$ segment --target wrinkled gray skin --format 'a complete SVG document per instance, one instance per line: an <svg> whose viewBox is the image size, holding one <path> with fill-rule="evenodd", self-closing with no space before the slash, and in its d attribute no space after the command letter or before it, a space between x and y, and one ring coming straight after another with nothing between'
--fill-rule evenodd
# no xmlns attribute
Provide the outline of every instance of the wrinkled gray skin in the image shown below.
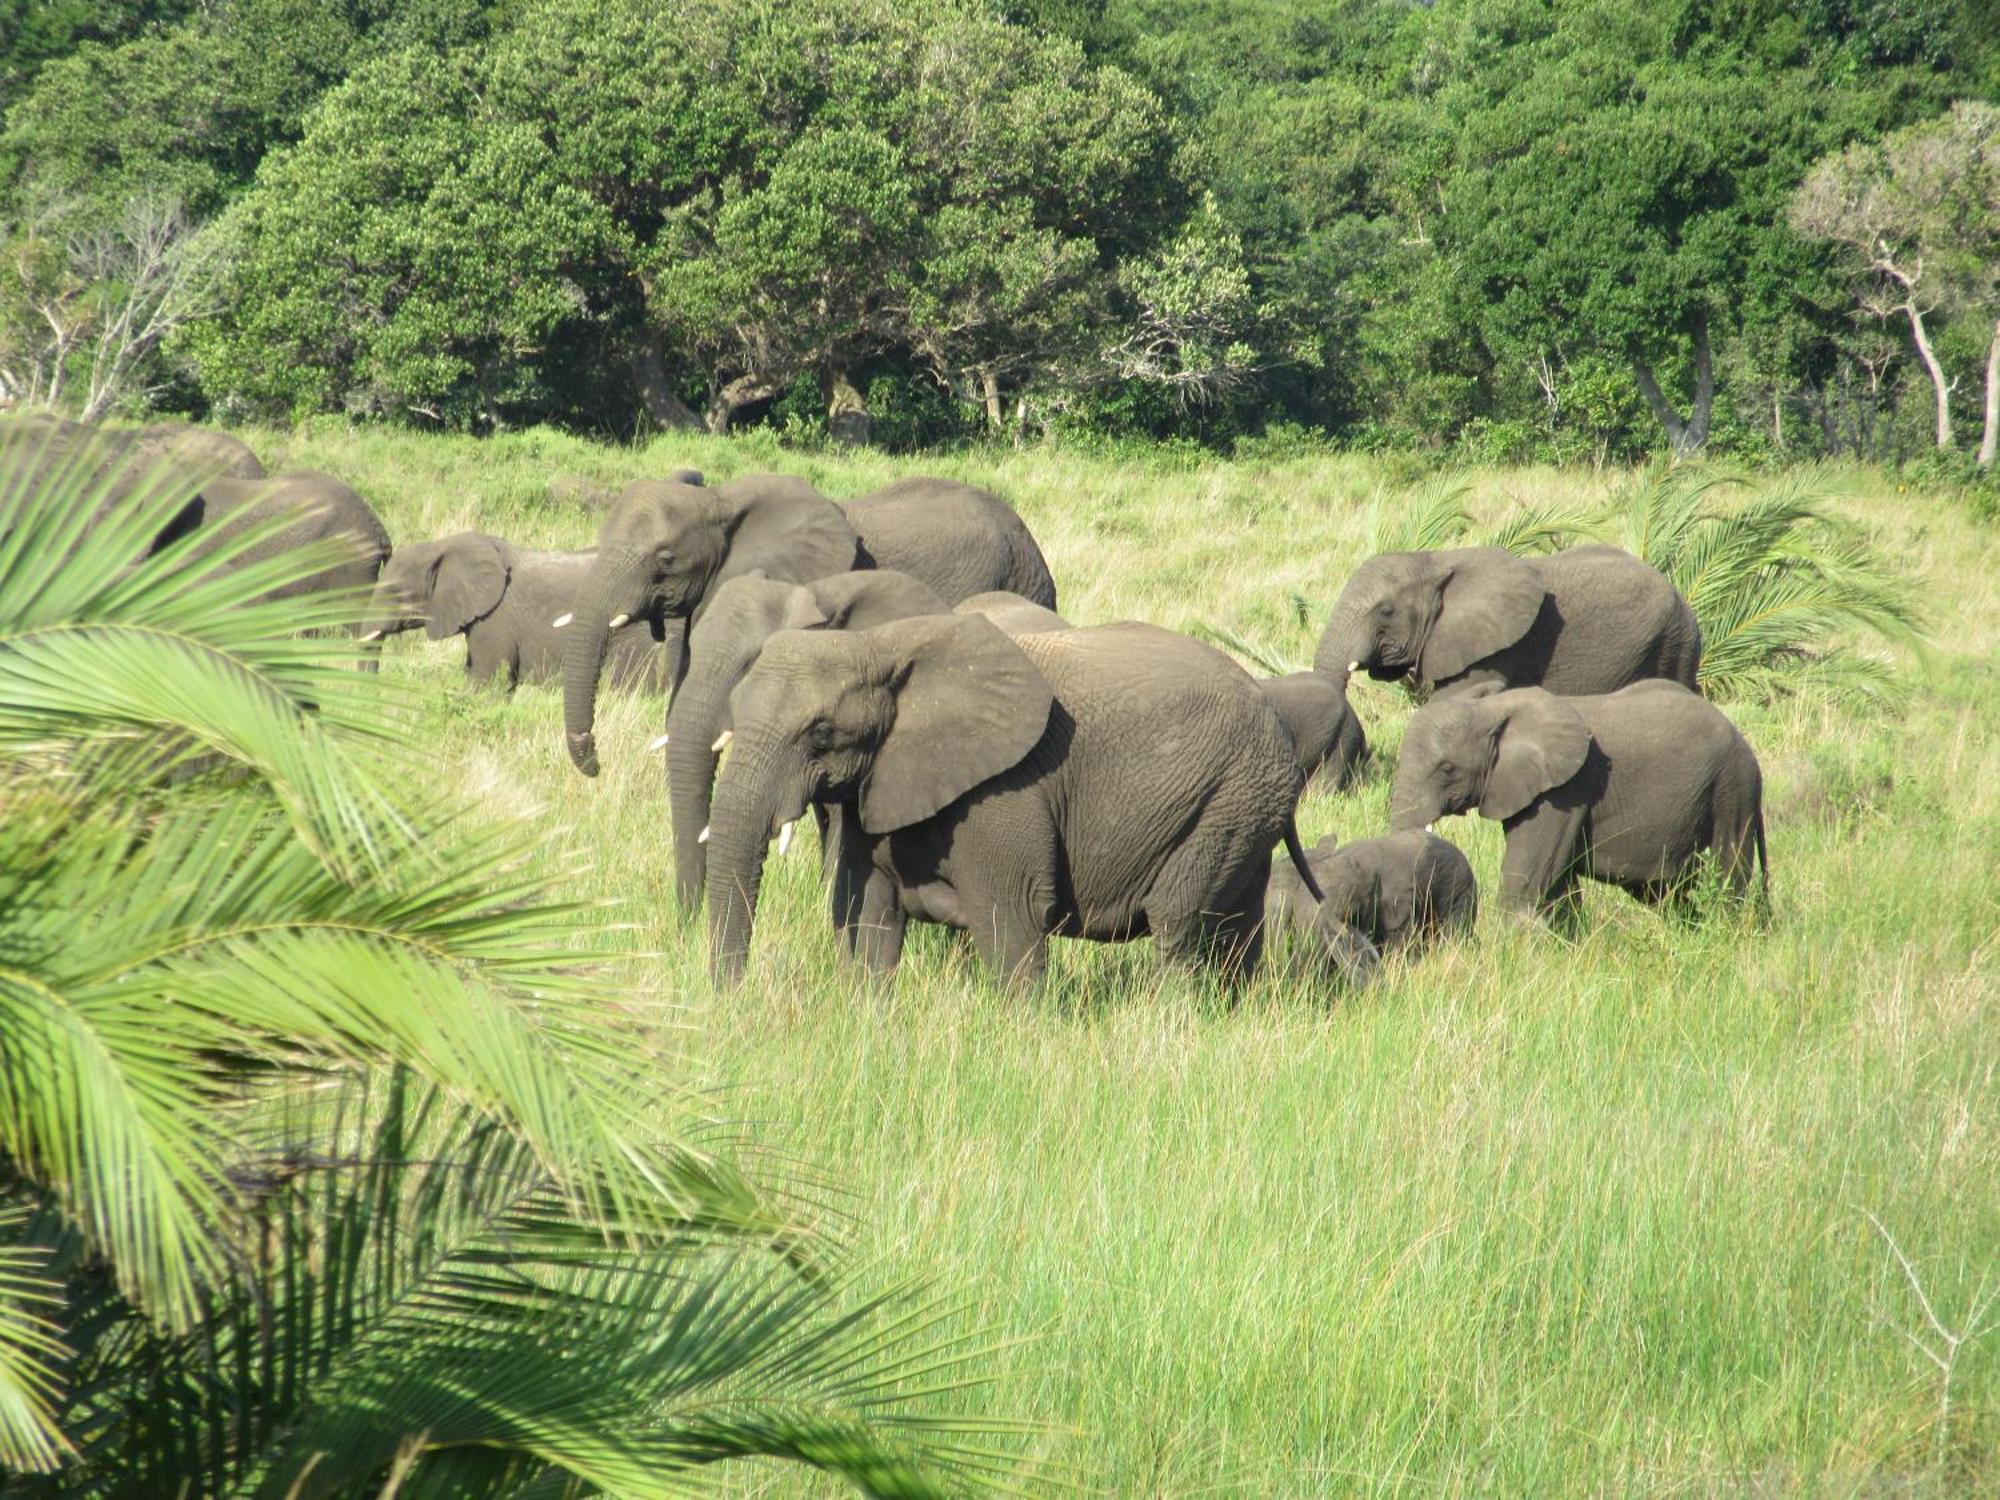
<svg viewBox="0 0 2000 1500"><path fill-rule="evenodd" d="M493 535L470 532L395 549L384 569L370 604L364 639L423 628L432 641L463 634L466 646L466 672L475 680L503 679L510 688L521 682L548 682L558 678L566 634L555 622L569 615L594 554L523 549ZM606 662L613 687L664 691L668 654L677 654L679 621L667 646L656 645L646 624L638 621L613 632Z"/></svg>
<svg viewBox="0 0 2000 1500"><path fill-rule="evenodd" d="M1051 609L1005 589L979 593L952 606L955 613L984 615L1011 637L1072 629L1071 623Z"/></svg>
<svg viewBox="0 0 2000 1500"><path fill-rule="evenodd" d="M1336 788L1346 788L1357 774L1367 755L1367 742L1362 726L1347 699L1344 679L1310 670L1282 676L1258 679L1259 686L1292 737L1297 761L1309 785L1319 776Z"/></svg>
<svg viewBox="0 0 2000 1500"><path fill-rule="evenodd" d="M776 581L800 583L859 568L893 568L925 582L949 603L983 590L1006 587L1053 606L1053 587L1032 540L1008 506L984 492L942 481L904 481L858 500L844 511L800 479L765 474L736 480L715 489L673 480L635 482L611 505L600 528L597 562L579 598L575 634L566 647L564 673L566 742L573 763L586 775L596 775L593 696L611 621L623 617L648 621L659 638L669 617L699 617L712 593L729 578L759 570Z"/></svg>
<svg viewBox="0 0 2000 1500"><path fill-rule="evenodd" d="M246 532L283 518L286 523L236 556L238 566L321 542L338 543L347 557L297 582L269 590L268 598L289 598L330 590L343 590L363 601L372 590L391 551L390 538L381 520L355 490L326 474L298 472L257 479L226 477L211 480L201 488L198 554L232 542Z"/></svg>
<svg viewBox="0 0 2000 1500"><path fill-rule="evenodd" d="M992 493L961 482L913 476L844 503L841 508L861 543L858 566L895 569L922 580L952 605L987 591L1008 591L1053 611L1057 605L1055 584L1038 546L1014 509Z"/></svg>
<svg viewBox="0 0 2000 1500"><path fill-rule="evenodd" d="M1353 664L1381 681L1404 679L1441 697L1476 687L1542 686L1563 695L1606 694L1638 680L1664 677L1694 689L1701 651L1700 631L1690 608L1668 579L1643 561L1616 548L1593 544L1542 557L1522 558L1497 547L1378 554L1361 564L1342 591L1315 653L1315 671L1344 679Z"/></svg>
<svg viewBox="0 0 2000 1500"><path fill-rule="evenodd" d="M1308 851L1307 860L1324 894L1324 903L1313 903L1289 867L1275 867L1267 894L1267 924L1308 934L1326 923L1356 930L1384 955L1407 949L1413 954L1436 938L1471 930L1477 916L1477 883L1467 858L1450 842L1419 829L1343 844L1330 834Z"/></svg>
<svg viewBox="0 0 2000 1500"><path fill-rule="evenodd" d="M1714 850L1728 883L1740 893L1750 885L1754 864L1761 888L1767 879L1760 766L1746 741L1719 709L1676 683L1650 679L1610 694L1565 698L1535 687L1429 703L1412 717L1404 739L1391 800L1391 825L1398 830L1423 828L1441 816L1475 811L1503 825L1502 902L1511 910L1573 920L1580 876L1619 886L1640 899L1656 902L1679 893L1692 861L1704 850Z"/></svg>
<svg viewBox="0 0 2000 1500"><path fill-rule="evenodd" d="M841 804L845 813L834 858L833 915L843 953L882 978L894 974L911 917L965 930L992 971L1017 985L1040 979L1051 935L1120 942L1154 934L1165 960L1208 963L1233 976L1255 968L1272 847L1282 838L1299 854L1290 817L1301 785L1287 736L1247 674L1217 651L1182 635L1132 623L1009 638L987 618L957 614L905 620L860 633L783 632L772 637L733 697L734 740L716 787L707 872L712 969L720 984L740 979L751 940L768 841L813 804Z"/></svg>
<svg viewBox="0 0 2000 1500"><path fill-rule="evenodd" d="M678 897L686 910L698 909L706 877L706 847L699 838L710 822L712 789L719 755L714 747L723 732L732 728L730 695L751 669L768 639L779 630L866 630L898 619L949 612L946 604L930 587L897 570L843 572L805 584L790 584L754 575L729 579L717 589L690 633L690 667L667 712L667 766Z"/></svg>

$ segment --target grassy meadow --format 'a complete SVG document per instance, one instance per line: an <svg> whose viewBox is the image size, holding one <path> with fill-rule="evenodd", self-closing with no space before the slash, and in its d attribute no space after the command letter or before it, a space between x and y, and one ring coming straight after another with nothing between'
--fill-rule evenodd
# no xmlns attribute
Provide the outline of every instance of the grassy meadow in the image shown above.
<svg viewBox="0 0 2000 1500"><path fill-rule="evenodd" d="M1618 893L1589 889L1587 935L1573 942L1483 913L1476 936L1343 997L1264 977L1232 1004L1196 980L1159 974L1149 946L1055 945L1050 986L1028 999L997 993L944 933L915 928L894 993L874 994L834 968L811 838L774 863L748 984L726 997L709 992L702 928L674 910L657 701L604 700L598 781L569 769L553 687L502 695L461 680L462 644L399 638L384 671L416 688L439 787L536 821L550 850L593 862L587 896L625 902L661 995L682 1006L690 1068L719 1091L722 1108L846 1193L860 1251L890 1267L965 1289L999 1349L984 1407L1052 1424L1028 1449L1102 1494L1152 1497L1407 1494L1875 1495L2000 1493L2000 1327L1951 1347L1918 1296L1953 1338L2000 1279L2000 537L1958 507L1863 470L1823 480L1913 574L1935 649L1895 657L1903 704L1865 710L1814 699L1728 705L1764 764L1775 915L1770 928L1670 926ZM1071 620L1218 626L1303 665L1328 605L1412 480L1362 456L1148 466L1031 450L910 459L784 452L765 440L670 440L622 451L536 430L479 442L327 427L245 434L270 466L324 468L361 488L401 540L479 527L531 545L587 546L598 517L575 491L692 462L713 477L784 468L845 499L907 472L940 472L991 486L1017 504L1044 547ZM1379 833L1406 700L1370 682L1354 698L1379 756L1352 793L1312 793L1300 811L1304 837ZM1595 503L1632 476L1512 469L1464 476L1482 522L1545 502ZM1491 906L1501 845L1497 825L1459 818L1439 829L1469 853ZM732 1480L746 1494L799 1494L797 1474L772 1468Z"/></svg>

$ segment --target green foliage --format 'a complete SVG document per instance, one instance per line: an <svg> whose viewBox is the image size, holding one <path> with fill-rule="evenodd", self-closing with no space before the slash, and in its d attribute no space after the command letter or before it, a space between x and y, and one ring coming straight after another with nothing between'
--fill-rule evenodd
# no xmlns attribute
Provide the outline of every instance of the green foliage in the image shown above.
<svg viewBox="0 0 2000 1500"><path fill-rule="evenodd" d="M657 1042L662 1017L630 983L609 911L564 894L581 875L520 828L495 827L427 792L404 728L408 700L356 665L347 626L363 600L263 600L327 564L318 551L243 563L260 533L196 558L195 536L143 555L190 494L188 476L156 473L123 498L105 490L96 453L53 454L33 424L9 424L0 443L0 1033L0 1455L15 1470L47 1472L34 1493L374 1494L407 1480L475 1496L581 1484L626 1494L684 1493L699 1467L736 1456L779 1457L829 1470L875 1496L959 1494L1004 1465L978 1439L996 1426L907 1404L960 1388L975 1350L945 1329L949 1308L897 1288L863 1296L799 1196L758 1183Z"/></svg>
<svg viewBox="0 0 2000 1500"><path fill-rule="evenodd" d="M1851 641L1857 633L1905 646L1920 645L1922 616L1917 585L1854 528L1829 515L1822 484L1809 470L1761 488L1739 503L1724 503L1719 496L1742 482L1718 473L1683 466L1657 469L1633 486L1613 514L1622 513L1622 543L1670 578L1692 605L1703 634L1702 689L1718 699L1769 699L1780 694L1809 689L1852 701L1897 697L1900 688L1886 661L1859 653Z"/></svg>

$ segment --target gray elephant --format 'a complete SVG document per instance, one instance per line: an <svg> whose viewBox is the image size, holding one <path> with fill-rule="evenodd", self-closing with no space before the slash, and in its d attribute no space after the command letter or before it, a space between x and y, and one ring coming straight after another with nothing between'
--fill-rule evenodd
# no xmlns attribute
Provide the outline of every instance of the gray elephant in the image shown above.
<svg viewBox="0 0 2000 1500"><path fill-rule="evenodd" d="M1290 869L1275 868L1267 894L1267 924L1307 932L1328 921L1356 930L1385 956L1402 950L1417 951L1434 939L1471 930L1477 915L1477 883L1467 857L1448 841L1420 829L1342 844L1331 834L1308 850L1307 860L1323 893L1323 901L1312 901Z"/></svg>
<svg viewBox="0 0 2000 1500"><path fill-rule="evenodd" d="M1340 679L1361 668L1380 681L1404 680L1442 696L1474 687L1540 686L1565 695L1609 693L1641 679L1663 678L1696 688L1702 636L1692 611L1670 581L1645 562L1617 548L1594 544L1527 559L1495 547L1377 554L1361 564L1344 587L1317 648L1314 669Z"/></svg>
<svg viewBox="0 0 2000 1500"><path fill-rule="evenodd" d="M708 599L725 580L757 570L776 581L800 583L859 568L891 568L930 584L948 604L985 589L1010 589L1053 608L1055 591L1039 552L1013 512L994 496L943 481L906 481L864 497L846 511L797 478L763 474L713 488L671 480L629 484L602 521L596 562L577 604L576 634L566 647L564 670L566 743L573 763L586 775L595 775L594 692L609 632L629 620L644 619L659 637L669 617L700 617Z"/></svg>
<svg viewBox="0 0 2000 1500"><path fill-rule="evenodd" d="M1365 733L1347 698L1344 679L1313 671L1259 679L1259 686L1292 737L1298 763L1309 784L1321 776L1337 788L1348 787L1364 762L1368 751Z"/></svg>
<svg viewBox="0 0 2000 1500"><path fill-rule="evenodd" d="M1729 885L1740 894L1750 885L1754 863L1761 887L1768 881L1760 766L1745 739L1718 708L1676 683L1653 678L1607 694L1563 698L1541 688L1479 693L1428 704L1413 716L1405 735L1391 799L1391 825L1398 830L1425 828L1440 816L1474 811L1503 824L1502 900L1509 908L1569 920L1575 914L1579 876L1615 885L1646 901L1679 895L1701 851L1712 850Z"/></svg>
<svg viewBox="0 0 2000 1500"><path fill-rule="evenodd" d="M565 626L594 553L521 549L498 536L469 531L438 540L396 548L384 568L369 607L364 641L423 627L431 640L465 636L467 675L481 681L502 677L507 684L553 681L559 676ZM678 621L671 640L662 648L644 623L631 623L612 633L606 661L611 683L620 688L665 689L667 652L678 652Z"/></svg>
<svg viewBox="0 0 2000 1500"><path fill-rule="evenodd" d="M980 593L960 601L952 607L955 613L984 615L1011 637L1071 629L1071 623L1052 609L1007 590L995 590Z"/></svg>
<svg viewBox="0 0 2000 1500"><path fill-rule="evenodd" d="M230 567L241 567L318 545L341 554L316 572L268 590L264 598L291 598L337 590L349 596L358 615L391 552L390 536L378 516L354 489L328 475L300 471L266 478L219 477L204 483L198 495L197 539L190 554L197 559L220 549L230 549Z"/></svg>
<svg viewBox="0 0 2000 1500"><path fill-rule="evenodd" d="M901 618L948 613L948 607L932 588L897 570L880 569L836 574L804 584L785 583L756 574L729 579L717 589L690 633L690 666L667 714L667 764L677 892L686 910L700 906L706 874L705 838L710 820L712 789L720 752L731 729L730 696L756 661L767 640L780 630L866 630Z"/></svg>
<svg viewBox="0 0 2000 1500"><path fill-rule="evenodd" d="M903 620L860 633L786 632L773 636L731 699L735 739L716 786L707 869L711 962L719 983L740 978L750 943L769 840L784 846L791 826L811 804L840 804L845 814L833 858L833 912L843 951L880 977L894 973L910 917L966 930L987 966L1011 983L1032 983L1043 974L1051 935L1120 942L1153 934L1165 960L1207 963L1232 976L1255 968L1272 850L1281 838L1302 862L1291 814L1301 785L1287 736L1247 674L1219 652L1179 634L1131 623L1009 638L989 618L957 614Z"/></svg>

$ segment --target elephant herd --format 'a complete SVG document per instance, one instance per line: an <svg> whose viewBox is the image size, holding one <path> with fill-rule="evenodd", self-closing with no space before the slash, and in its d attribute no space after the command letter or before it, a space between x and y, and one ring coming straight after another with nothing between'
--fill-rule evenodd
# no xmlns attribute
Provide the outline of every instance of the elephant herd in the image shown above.
<svg viewBox="0 0 2000 1500"><path fill-rule="evenodd" d="M943 479L907 479L841 504L796 477L756 475L713 486L691 469L631 483L608 505L593 551L538 552L477 532L397 548L358 494L324 475L264 476L247 448L196 428L151 428L117 438L103 463L176 462L202 470L198 495L155 544L257 515L289 517L275 544L340 536L353 560L312 583L370 591L363 640L421 627L435 640L463 634L471 676L561 682L566 751L579 772L596 775L599 684L669 695L664 734L677 897L690 912L706 906L711 972L726 985L745 972L771 845L782 854L808 811L818 826L837 953L875 977L893 975L911 919L962 930L993 973L1022 984L1042 975L1051 936L1119 942L1153 935L1163 957L1238 978L1254 970L1272 932L1293 961L1361 980L1381 958L1472 924L1478 887L1465 857L1430 830L1439 817L1477 812L1504 827L1501 900L1512 911L1573 923L1580 878L1612 883L1647 901L1679 901L1706 860L1738 894L1766 880L1759 765L1741 734L1696 688L1702 636L1689 606L1664 576L1628 553L1595 544L1528 559L1494 547L1376 555L1356 569L1339 595L1310 671L1258 680L1208 644L1138 621L1075 627L1058 613L1056 586L1037 543L1012 508L991 492ZM1309 780L1343 783L1362 765L1368 744L1345 687L1359 670L1427 695L1404 731L1385 836L1301 848L1294 811Z"/></svg>

